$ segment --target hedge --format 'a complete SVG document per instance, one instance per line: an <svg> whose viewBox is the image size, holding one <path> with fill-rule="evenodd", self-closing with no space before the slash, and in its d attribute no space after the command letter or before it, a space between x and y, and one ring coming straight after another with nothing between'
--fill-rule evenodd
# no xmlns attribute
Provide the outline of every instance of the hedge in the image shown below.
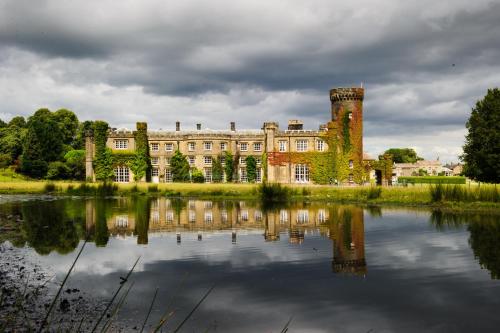
<svg viewBox="0 0 500 333"><path fill-rule="evenodd" d="M398 177L398 183L417 184L466 184L466 178L459 176L408 176L406 177Z"/></svg>

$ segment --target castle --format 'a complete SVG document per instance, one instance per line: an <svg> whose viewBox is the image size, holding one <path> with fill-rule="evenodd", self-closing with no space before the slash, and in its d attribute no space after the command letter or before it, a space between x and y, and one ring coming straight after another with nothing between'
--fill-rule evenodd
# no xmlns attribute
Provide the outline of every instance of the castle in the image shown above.
<svg viewBox="0 0 500 333"><path fill-rule="evenodd" d="M148 179L155 183L172 182L174 177L170 164L173 154L178 150L185 156L191 169L203 171L205 182L213 182L213 166L216 160L225 165L225 152L230 152L233 157L234 173L233 182L249 182L248 175L247 158L252 155L256 164L251 181L260 182L264 181L294 184L315 183L360 184L368 181L377 169L377 183L385 183L391 178L383 172L384 166L378 165L376 161L364 159L363 148L363 108L364 88L338 88L330 90L331 118L326 124L321 124L317 130L305 130L300 120L289 120L287 129L281 130L277 122L265 122L260 130L237 130L233 121L228 130L203 130L199 123L195 130L181 130L180 122L176 122L175 131L155 131L147 130L147 124L139 122L137 131L118 129L109 130L106 136L106 146L117 156L137 151L137 134L140 127L146 130L151 166ZM96 146L93 133L86 137L86 179L96 179L94 167L96 156ZM132 170L122 157L113 162L115 182L133 182ZM221 181L227 180L225 174Z"/></svg>

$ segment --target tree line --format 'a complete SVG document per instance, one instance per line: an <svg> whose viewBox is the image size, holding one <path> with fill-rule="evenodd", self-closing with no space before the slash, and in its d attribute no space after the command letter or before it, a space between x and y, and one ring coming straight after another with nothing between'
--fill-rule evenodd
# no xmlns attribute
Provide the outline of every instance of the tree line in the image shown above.
<svg viewBox="0 0 500 333"><path fill-rule="evenodd" d="M30 177L39 179L43 178L50 179L66 179L85 180L85 153L84 149L85 141L85 131L92 127L92 122L88 121L80 122L74 112L66 109L60 109L53 112L43 107L26 119L21 116L14 117L7 123L0 119L0 168L12 166L19 172Z"/></svg>

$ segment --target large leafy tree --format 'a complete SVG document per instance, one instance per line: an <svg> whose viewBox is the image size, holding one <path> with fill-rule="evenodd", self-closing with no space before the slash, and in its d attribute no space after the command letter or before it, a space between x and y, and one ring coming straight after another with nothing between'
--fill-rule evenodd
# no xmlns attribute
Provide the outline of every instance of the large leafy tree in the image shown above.
<svg viewBox="0 0 500 333"><path fill-rule="evenodd" d="M171 159L172 178L174 182L189 182L190 180L189 170L190 170L189 164L185 156L178 150L176 150Z"/></svg>
<svg viewBox="0 0 500 333"><path fill-rule="evenodd" d="M4 154L8 154L10 157L10 163L16 160L22 152L23 147L22 146L25 135L27 130L23 127L20 127L15 124L9 124L9 125L0 129L0 153Z"/></svg>
<svg viewBox="0 0 500 333"><path fill-rule="evenodd" d="M30 117L27 123L27 132L23 142L23 150L21 160L21 171L26 174L38 178L44 177L47 171L48 163L62 158L63 144L63 137L59 127L52 114L48 109L39 109L34 115Z"/></svg>
<svg viewBox="0 0 500 333"><path fill-rule="evenodd" d="M496 183L500 183L500 90L497 88L493 89L489 89L485 97L477 102L466 125L468 132L463 149L464 153L461 157L464 162L464 174L468 177L478 181Z"/></svg>
<svg viewBox="0 0 500 333"><path fill-rule="evenodd" d="M77 116L72 111L65 109L56 110L52 115L54 119L57 123L61 133L63 142L66 145L71 145L75 138L76 138L77 132L79 126L79 122Z"/></svg>
<svg viewBox="0 0 500 333"><path fill-rule="evenodd" d="M414 163L418 161L419 160L423 160L423 158L419 157L415 151L414 149L408 148L393 148L386 150L384 154L388 154L392 155L393 162L398 163Z"/></svg>

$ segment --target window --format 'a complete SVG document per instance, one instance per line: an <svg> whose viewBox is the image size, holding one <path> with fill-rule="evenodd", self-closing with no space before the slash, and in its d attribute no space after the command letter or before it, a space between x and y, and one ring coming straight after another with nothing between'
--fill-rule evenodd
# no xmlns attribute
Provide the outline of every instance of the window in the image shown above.
<svg viewBox="0 0 500 333"><path fill-rule="evenodd" d="M227 150L227 143L225 142L221 142L220 145L220 149L223 151Z"/></svg>
<svg viewBox="0 0 500 333"><path fill-rule="evenodd" d="M151 164L154 165L158 165L159 163L159 157L151 157Z"/></svg>
<svg viewBox="0 0 500 333"><path fill-rule="evenodd" d="M211 201L204 201L204 208L207 209L212 209L213 205L213 202Z"/></svg>
<svg viewBox="0 0 500 333"><path fill-rule="evenodd" d="M308 141L306 140L297 140L296 143L296 150L299 151L307 151L308 147Z"/></svg>
<svg viewBox="0 0 500 333"><path fill-rule="evenodd" d="M208 151L212 150L212 142L204 142L204 150L208 150Z"/></svg>
<svg viewBox="0 0 500 333"><path fill-rule="evenodd" d="M248 151L248 143L240 143L240 151Z"/></svg>
<svg viewBox="0 0 500 333"><path fill-rule="evenodd" d="M191 223L195 223L196 221L196 211L192 210L190 210L188 216L189 214L189 222Z"/></svg>
<svg viewBox="0 0 500 333"><path fill-rule="evenodd" d="M115 226L118 228L127 228L128 226L129 221L128 220L128 216L126 215L117 215L115 221Z"/></svg>
<svg viewBox="0 0 500 333"><path fill-rule="evenodd" d="M188 151L194 151L195 149L195 142L188 142Z"/></svg>
<svg viewBox="0 0 500 333"><path fill-rule="evenodd" d="M166 143L165 146L165 151L173 151L173 143Z"/></svg>
<svg viewBox="0 0 500 333"><path fill-rule="evenodd" d="M194 166L195 162L195 156L189 156L188 159L190 165L193 166Z"/></svg>
<svg viewBox="0 0 500 333"><path fill-rule="evenodd" d="M115 149L127 149L128 147L128 140L124 139L119 139L114 141L115 145Z"/></svg>
<svg viewBox="0 0 500 333"><path fill-rule="evenodd" d="M324 151L324 141L322 140L318 140L317 143L317 150L320 151Z"/></svg>
<svg viewBox="0 0 500 333"><path fill-rule="evenodd" d="M225 164L225 156L221 156L220 158L220 162L223 167Z"/></svg>
<svg viewBox="0 0 500 333"><path fill-rule="evenodd" d="M262 149L262 143L254 143L254 151L256 151L260 152Z"/></svg>
<svg viewBox="0 0 500 333"><path fill-rule="evenodd" d="M194 209L195 207L195 200L189 200L188 203L188 205L190 209Z"/></svg>
<svg viewBox="0 0 500 333"><path fill-rule="evenodd" d="M129 182L130 177L129 176L129 168L124 166L119 166L114 169L115 179L116 182Z"/></svg>
<svg viewBox="0 0 500 333"><path fill-rule="evenodd" d="M309 222L309 211L307 210L298 210L297 213L297 224L305 224Z"/></svg>
<svg viewBox="0 0 500 333"><path fill-rule="evenodd" d="M206 168L204 169L205 173L205 182L210 183L212 182L212 169L210 168Z"/></svg>
<svg viewBox="0 0 500 333"><path fill-rule="evenodd" d="M151 177L158 177L159 175L159 169L157 168L153 168L152 171L151 175L153 176Z"/></svg>
<svg viewBox="0 0 500 333"><path fill-rule="evenodd" d="M248 180L247 175L246 168L240 168L240 182L247 182Z"/></svg>
<svg viewBox="0 0 500 333"><path fill-rule="evenodd" d="M262 162L261 157L255 157L256 165L261 165Z"/></svg>
<svg viewBox="0 0 500 333"><path fill-rule="evenodd" d="M349 183L353 183L353 174L349 174L348 179Z"/></svg>
<svg viewBox="0 0 500 333"><path fill-rule="evenodd" d="M307 165L305 164L297 164L295 167L295 181L301 183L309 182L309 170Z"/></svg>
<svg viewBox="0 0 500 333"><path fill-rule="evenodd" d="M171 163L171 158L170 157L166 157L165 160L165 165L169 166Z"/></svg>
<svg viewBox="0 0 500 333"><path fill-rule="evenodd" d="M279 152L286 152L287 150L287 141L279 141Z"/></svg>
<svg viewBox="0 0 500 333"><path fill-rule="evenodd" d="M262 171L261 171L262 169L261 168L257 168L256 171L256 182L261 182L262 180Z"/></svg>
<svg viewBox="0 0 500 333"><path fill-rule="evenodd" d="M262 220L262 211L258 210L257 209L254 213L254 217L256 222L261 222Z"/></svg>
<svg viewBox="0 0 500 333"><path fill-rule="evenodd" d="M349 160L349 168L351 168L352 170L353 166L353 160Z"/></svg>
<svg viewBox="0 0 500 333"><path fill-rule="evenodd" d="M213 220L213 216L212 211L206 211L204 214L204 222L208 224L211 224Z"/></svg>
<svg viewBox="0 0 500 333"><path fill-rule="evenodd" d="M165 172L165 182L172 182L173 178L172 177L172 171L170 169L166 169Z"/></svg>
<svg viewBox="0 0 500 333"><path fill-rule="evenodd" d="M247 222L248 221L249 213L248 215L248 210L242 210L241 213L241 221Z"/></svg>
<svg viewBox="0 0 500 333"><path fill-rule="evenodd" d="M352 119L352 112L349 112L348 115L348 119Z"/></svg>
<svg viewBox="0 0 500 333"><path fill-rule="evenodd" d="M324 209L320 209L318 210L317 221L319 223L325 223L326 221L326 211Z"/></svg>
<svg viewBox="0 0 500 333"><path fill-rule="evenodd" d="M159 151L159 143L151 143L150 148L151 146L151 151Z"/></svg>
<svg viewBox="0 0 500 333"><path fill-rule="evenodd" d="M151 213L151 222L154 224L158 224L160 220L159 217L159 213L158 211L154 211L152 212Z"/></svg>
<svg viewBox="0 0 500 333"><path fill-rule="evenodd" d="M240 157L239 162L240 165L245 165L246 163L246 157L242 157L244 156Z"/></svg>
<svg viewBox="0 0 500 333"><path fill-rule="evenodd" d="M212 163L212 157L210 156L204 156L204 164L211 165Z"/></svg>
<svg viewBox="0 0 500 333"><path fill-rule="evenodd" d="M168 210L166 213L166 222L170 224L173 223L174 219L174 214L173 210Z"/></svg>
<svg viewBox="0 0 500 333"><path fill-rule="evenodd" d="M226 223L228 220L228 214L226 210L222 210L221 213L221 221L222 223Z"/></svg>
<svg viewBox="0 0 500 333"><path fill-rule="evenodd" d="M280 222L281 224L289 222L288 221L288 212L289 211L281 209L283 210L280 210Z"/></svg>

